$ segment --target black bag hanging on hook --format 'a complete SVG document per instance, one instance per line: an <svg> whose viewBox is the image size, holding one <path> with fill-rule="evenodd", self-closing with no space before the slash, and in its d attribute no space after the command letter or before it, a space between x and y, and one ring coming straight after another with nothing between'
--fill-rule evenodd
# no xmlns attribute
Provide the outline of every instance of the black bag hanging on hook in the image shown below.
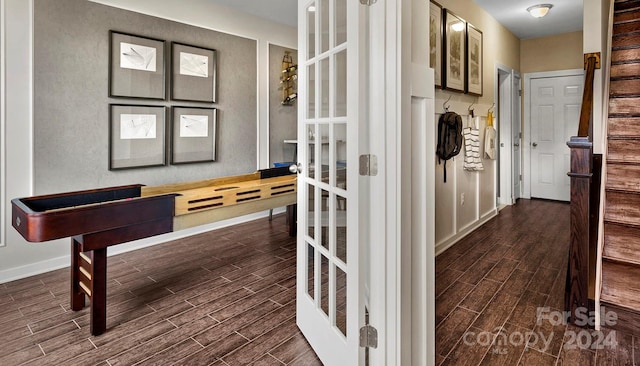
<svg viewBox="0 0 640 366"><path fill-rule="evenodd" d="M446 112L440 116L438 124L438 140L436 153L438 157L438 161L439 165L444 160L444 182L446 182L446 161L459 154L461 150L463 138L462 135L462 120L461 116L454 112Z"/></svg>

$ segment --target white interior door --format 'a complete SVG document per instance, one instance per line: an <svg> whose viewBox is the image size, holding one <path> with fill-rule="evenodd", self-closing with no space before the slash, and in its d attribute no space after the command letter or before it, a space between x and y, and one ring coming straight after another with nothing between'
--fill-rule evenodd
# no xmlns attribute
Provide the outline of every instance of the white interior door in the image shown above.
<svg viewBox="0 0 640 366"><path fill-rule="evenodd" d="M529 93L531 100L531 197L565 201L570 201L570 181L567 175L570 168L570 152L566 142L577 132L583 87L583 76L556 76L558 77L537 78L531 80Z"/></svg>
<svg viewBox="0 0 640 366"><path fill-rule="evenodd" d="M359 344L359 329L364 323L363 291L360 270L361 260L359 236L358 159L359 136L358 131L364 99L361 86L360 68L367 55L361 51L364 7L357 1L337 0L298 0L299 77L298 82L298 153L300 164L298 184L297 309L297 324L323 363L327 365L359 365L363 359Z"/></svg>

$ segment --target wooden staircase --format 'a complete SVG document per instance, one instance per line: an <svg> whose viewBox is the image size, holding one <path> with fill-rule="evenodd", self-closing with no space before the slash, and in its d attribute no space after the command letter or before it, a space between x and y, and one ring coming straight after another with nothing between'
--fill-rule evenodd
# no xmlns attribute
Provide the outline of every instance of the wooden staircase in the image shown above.
<svg viewBox="0 0 640 366"><path fill-rule="evenodd" d="M615 311L619 318L616 325L609 327L633 334L640 335L640 0L616 0L614 7L614 21L612 41L608 130L607 175L605 190L604 242L602 268L601 306L605 306L605 311Z"/></svg>

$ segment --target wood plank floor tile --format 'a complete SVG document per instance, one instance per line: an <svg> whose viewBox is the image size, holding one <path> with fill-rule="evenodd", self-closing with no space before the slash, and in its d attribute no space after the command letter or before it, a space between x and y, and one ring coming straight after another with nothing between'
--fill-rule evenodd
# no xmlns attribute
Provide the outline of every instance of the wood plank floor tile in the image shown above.
<svg viewBox="0 0 640 366"><path fill-rule="evenodd" d="M236 333L233 333L223 338L222 338L206 347L178 361L177 364L182 365L208 365L232 352L236 351L250 342L247 339ZM256 358L262 356L262 355L256 355Z"/></svg>
<svg viewBox="0 0 640 366"><path fill-rule="evenodd" d="M448 366L466 366L479 365L482 361L489 349L490 343L486 345L482 345L474 342L468 342L460 341L457 345L446 358L442 364ZM483 331L473 327L468 331L478 334Z"/></svg>
<svg viewBox="0 0 640 366"><path fill-rule="evenodd" d="M266 353L282 344L284 340L288 339L287 335L291 335L294 331L298 329L294 318L290 318L284 322L282 322L280 326L274 328L268 332L257 337L250 342L232 352L226 356L222 357L223 361L231 365L243 365L251 363Z"/></svg>
<svg viewBox="0 0 640 366"><path fill-rule="evenodd" d="M471 310L475 312L480 313L491 300L499 289L501 284L492 280L486 279L482 279L476 286L469 294L460 304L461 307Z"/></svg>
<svg viewBox="0 0 640 366"><path fill-rule="evenodd" d="M247 326L253 325L263 317L266 316L275 310L282 308L271 301L266 301L245 312L237 315L220 323L217 325L193 336L193 339L205 347L225 336L235 332ZM290 311L295 311L294 308L289 308ZM267 329L261 330L263 333Z"/></svg>
<svg viewBox="0 0 640 366"><path fill-rule="evenodd" d="M270 354L266 354L257 360L251 363L252 366L271 366L286 365L271 355Z"/></svg>
<svg viewBox="0 0 640 366"><path fill-rule="evenodd" d="M535 273L531 281L528 286L528 290L547 295L551 292L552 287L554 283L558 277L560 271L555 269L540 267Z"/></svg>
<svg viewBox="0 0 640 366"><path fill-rule="evenodd" d="M520 299L508 319L508 322L519 326L529 331L534 329L538 322L537 310L540 306L540 305L545 303L547 299L547 295L542 294L527 290Z"/></svg>
<svg viewBox="0 0 640 366"><path fill-rule="evenodd" d="M459 278L465 273L451 268L448 268L440 273L440 274L436 276L436 292L435 294L437 298L439 296L450 286Z"/></svg>
<svg viewBox="0 0 640 366"><path fill-rule="evenodd" d="M154 338L135 347L131 347L124 352L108 360L111 364L118 363L123 365L130 364L143 360L165 350L173 347L178 342L185 340L190 339L193 334L197 334L203 331L211 328L219 323L215 320L206 316L186 324L178 328L170 329L166 332ZM179 358L187 356L185 355Z"/></svg>
<svg viewBox="0 0 640 366"><path fill-rule="evenodd" d="M519 298L507 292L499 291L478 317L473 324L474 327L485 331L493 332L497 332L505 323L515 307L516 307Z"/></svg>
<svg viewBox="0 0 640 366"><path fill-rule="evenodd" d="M534 349L526 348L522 356L518 365L529 366L527 365L546 366L554 366L556 363L556 358L552 356L538 351Z"/></svg>
<svg viewBox="0 0 640 366"><path fill-rule="evenodd" d="M169 365L175 362L177 362L197 352L201 351L203 347L192 339L187 339L161 352L157 353L151 357L144 360L142 362L136 363L136 366L152 366L150 365L158 366ZM131 365L134 364L125 359L123 363L115 363L109 360L109 366L124 365Z"/></svg>
<svg viewBox="0 0 640 366"><path fill-rule="evenodd" d="M295 360L300 354L304 352L310 347L307 341L302 334L297 334L285 341L280 345L268 352L273 357L284 364L288 364Z"/></svg>
<svg viewBox="0 0 640 366"><path fill-rule="evenodd" d="M444 357L448 355L454 347L458 344L465 333L469 328L478 314L472 311L458 307L451 312L451 313L436 329L436 343L435 347L437 353Z"/></svg>
<svg viewBox="0 0 640 366"><path fill-rule="evenodd" d="M502 258L493 268L486 276L486 278L495 281L499 282L503 282L507 280L519 264L520 262L515 260L506 258Z"/></svg>
<svg viewBox="0 0 640 366"><path fill-rule="evenodd" d="M533 335L529 338L528 347L553 356L558 357L564 342L564 336L567 326L562 322L551 321L548 319L541 319L536 322L536 326L533 330ZM554 310L548 309L551 311L556 311Z"/></svg>
<svg viewBox="0 0 640 366"><path fill-rule="evenodd" d="M470 283L468 284L476 285L491 271L496 264L496 262L492 262L480 259L472 266L468 268L464 275L461 276L458 280L461 282Z"/></svg>
<svg viewBox="0 0 640 366"><path fill-rule="evenodd" d="M468 296L470 292L474 289L475 286L457 281L444 292L436 298L435 314L436 322L436 327L457 307L464 298Z"/></svg>
<svg viewBox="0 0 640 366"><path fill-rule="evenodd" d="M280 326L289 320L294 319L295 321L295 302L293 301L286 305L275 310L258 319L254 322L239 329L237 332L248 339L254 339L268 331Z"/></svg>
<svg viewBox="0 0 640 366"><path fill-rule="evenodd" d="M32 345L20 349L6 355L7 356L0 357L0 365L20 365L29 361L34 360L39 358L43 358L44 354L41 349L38 345Z"/></svg>
<svg viewBox="0 0 640 366"><path fill-rule="evenodd" d="M480 365L488 366L517 365L527 344L526 330L515 325L511 324L505 324L505 326L499 331L485 356L481 362Z"/></svg>
<svg viewBox="0 0 640 366"><path fill-rule="evenodd" d="M598 363L602 365L617 365L621 366L626 365L634 365L634 346L633 348L634 337L625 333L613 331L605 328L603 328L600 334L604 338L599 338L598 340L603 342L592 345L596 350L596 358ZM592 342L597 342L598 335L592 338Z"/></svg>

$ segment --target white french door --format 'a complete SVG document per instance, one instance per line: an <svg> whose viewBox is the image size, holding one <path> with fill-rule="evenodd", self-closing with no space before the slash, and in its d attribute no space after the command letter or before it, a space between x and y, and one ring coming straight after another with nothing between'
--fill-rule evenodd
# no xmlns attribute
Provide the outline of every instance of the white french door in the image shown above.
<svg viewBox="0 0 640 366"><path fill-rule="evenodd" d="M323 363L327 365L359 365L362 361L364 352L359 348L359 329L364 323L364 313L359 234L358 151L360 140L358 130L362 117L360 113L364 100L360 85L362 81L359 70L366 55L361 52L364 9L357 0L298 0L298 75L298 149L299 165L298 188L297 287L297 324Z"/></svg>

